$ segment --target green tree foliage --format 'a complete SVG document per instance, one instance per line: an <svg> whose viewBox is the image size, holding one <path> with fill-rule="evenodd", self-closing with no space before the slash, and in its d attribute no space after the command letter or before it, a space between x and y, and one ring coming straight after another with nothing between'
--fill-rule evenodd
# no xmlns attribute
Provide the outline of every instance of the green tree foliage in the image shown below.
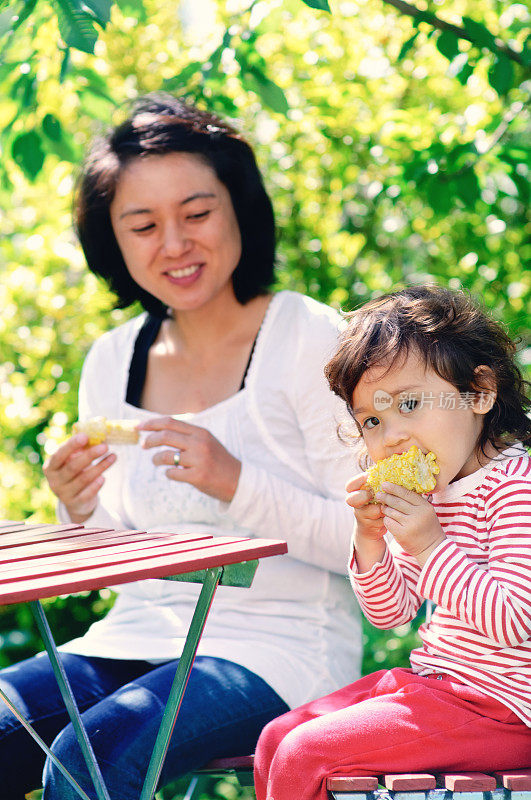
<svg viewBox="0 0 531 800"><path fill-rule="evenodd" d="M77 168L93 135L124 117L128 103L142 93L161 90L183 94L233 120L253 143L276 209L279 245L279 287L298 289L346 310L400 284L432 281L473 292L522 341L520 356L525 367L530 360L526 344L531 286L526 210L529 206L529 146L530 12L523 3L499 0L353 0L211 0L164 3L152 0L0 0L0 431L0 517L54 521L54 501L42 478L42 460L68 433L76 414L76 396L81 363L93 339L134 312L113 310L113 297L86 269L71 227L71 195ZM47 603L61 641L77 633L106 608L110 600L95 593ZM34 651L38 645L23 607L0 609L3 663ZM411 627L390 636L367 628L366 670L402 662L416 635Z"/></svg>

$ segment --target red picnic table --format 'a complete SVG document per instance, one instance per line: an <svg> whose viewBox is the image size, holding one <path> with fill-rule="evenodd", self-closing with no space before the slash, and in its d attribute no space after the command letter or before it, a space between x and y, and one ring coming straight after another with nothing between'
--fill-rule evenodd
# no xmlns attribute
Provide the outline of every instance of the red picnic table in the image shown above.
<svg viewBox="0 0 531 800"><path fill-rule="evenodd" d="M0 520L0 605L29 601L33 612L99 800L111 800L86 732L40 601L44 598L80 591L100 589L108 586L149 578L198 582L202 585L152 754L139 800L151 800L154 796L175 723L203 629L218 585L250 587L260 558L288 552L286 542L278 540L213 536L208 533L180 534L84 527L76 524L48 525ZM27 730L84 800L91 800L1 689L0 696Z"/></svg>

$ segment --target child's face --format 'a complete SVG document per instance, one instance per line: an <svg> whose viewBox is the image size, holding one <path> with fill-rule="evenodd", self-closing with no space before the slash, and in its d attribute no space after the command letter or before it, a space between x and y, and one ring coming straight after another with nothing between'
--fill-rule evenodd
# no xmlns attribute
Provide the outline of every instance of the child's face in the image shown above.
<svg viewBox="0 0 531 800"><path fill-rule="evenodd" d="M483 416L491 407L495 395L486 394L460 394L454 386L441 378L430 366L426 366L417 352L410 352L405 359L401 356L391 368L376 366L364 373L353 394L354 416L360 428L371 459L375 461L405 452L415 444L425 453L432 451L436 454L440 470L437 480L436 491L443 489L452 481L476 471L486 460L477 451L476 445L483 425Z"/></svg>

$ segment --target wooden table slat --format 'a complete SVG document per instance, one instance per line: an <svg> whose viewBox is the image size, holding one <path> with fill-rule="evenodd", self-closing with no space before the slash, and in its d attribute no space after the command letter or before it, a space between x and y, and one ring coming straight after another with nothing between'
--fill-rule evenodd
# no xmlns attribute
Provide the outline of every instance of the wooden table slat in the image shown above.
<svg viewBox="0 0 531 800"><path fill-rule="evenodd" d="M10 529L6 531L0 531L0 549L9 546L15 546L19 544L46 541L73 535L83 536L88 530L79 525L72 524L49 526L28 526L27 530L24 528L14 531ZM95 530L111 530L110 529L92 529Z"/></svg>
<svg viewBox="0 0 531 800"><path fill-rule="evenodd" d="M12 559L14 553L24 552L24 548L39 548L43 551L53 552L53 548L57 546L61 547L63 542L75 544L87 541L105 538L111 536L122 538L131 535L142 535L146 537L146 532L127 529L118 530L94 528L92 529L77 529L61 531L46 537L38 537L21 534L11 534L5 537L5 542L0 535L0 563Z"/></svg>
<svg viewBox="0 0 531 800"><path fill-rule="evenodd" d="M23 561L35 560L35 563L40 563L48 558L73 554L89 554L96 551L100 552L113 547L119 548L125 552L138 548L138 545L176 544L213 538L205 534L173 534L157 533L148 535L144 532L128 531L99 531L84 537L69 537L51 542L40 542L17 547L13 546L0 553L0 572L4 573L4 565L19 564Z"/></svg>
<svg viewBox="0 0 531 800"><path fill-rule="evenodd" d="M72 570L59 574L13 580L0 584L0 604L7 604L54 596L84 590L100 589L110 585L116 585L147 578L159 578L269 556L278 555L288 551L285 541L264 539L232 539L212 538L212 545L205 547L204 541L198 550L152 556L148 558L129 560L123 563L104 566L76 567Z"/></svg>
<svg viewBox="0 0 531 800"><path fill-rule="evenodd" d="M140 546L116 545L103 550L85 550L75 554L59 554L50 558L42 557L27 561L21 565L17 563L5 566L0 562L0 594L4 584L19 580L23 580L89 569L96 563L98 567L106 568L153 558L171 557L196 551L204 552L211 548L221 545L232 545L235 539L226 537L208 537L203 539L188 541L154 541L148 537Z"/></svg>
<svg viewBox="0 0 531 800"><path fill-rule="evenodd" d="M2 532L29 531L42 530L46 529L53 530L57 528L70 527L72 528L77 527L79 528L84 527L80 524L76 523L54 524L48 523L35 523L11 522L2 526Z"/></svg>

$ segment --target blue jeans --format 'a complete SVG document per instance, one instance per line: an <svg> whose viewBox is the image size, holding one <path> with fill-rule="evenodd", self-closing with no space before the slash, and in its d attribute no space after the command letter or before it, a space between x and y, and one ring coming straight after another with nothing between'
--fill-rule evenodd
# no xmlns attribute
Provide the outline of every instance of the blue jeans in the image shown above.
<svg viewBox="0 0 531 800"><path fill-rule="evenodd" d="M176 661L153 666L147 662L85 657L64 653L61 657L112 800L138 800L152 749L176 669ZM197 656L171 740L160 782L161 787L214 758L252 753L264 724L289 708L263 679L241 666L219 658ZM97 798L56 683L47 654L40 654L0 672L0 686L48 744L53 751L91 798ZM78 800L79 796L49 759L41 777L45 756L0 699L0 800L22 800L25 792L44 784L43 800Z"/></svg>

